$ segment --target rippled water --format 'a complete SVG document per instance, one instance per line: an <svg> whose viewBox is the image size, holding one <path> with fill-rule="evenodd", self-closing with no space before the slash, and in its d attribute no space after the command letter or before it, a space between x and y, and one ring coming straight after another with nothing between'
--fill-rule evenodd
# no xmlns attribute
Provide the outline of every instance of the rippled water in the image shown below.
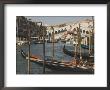
<svg viewBox="0 0 110 90"><path fill-rule="evenodd" d="M21 52L20 52L22 48L25 52L28 52L28 45L22 45L24 46L19 46L21 47L17 48L16 53L16 73L19 74L27 74L27 63L28 59L27 61L26 59L22 57ZM74 58L63 53L63 49L64 43L58 42L59 43L54 43L54 59L61 61L63 60L64 61L69 61L73 59ZM31 54L36 55L42 58L43 60L43 44L31 44ZM31 74L42 74L43 72L43 66L38 64L35 62L30 62L31 66ZM52 51L53 53L53 44L51 43L45 43L45 56L51 56L53 55ZM56 73L56 72L57 71L50 70L52 69L45 68L45 72L48 73ZM65 47L69 50L74 50L74 47L71 45ZM88 51L83 49L81 50L84 51L86 53L88 53ZM63 73L61 72L57 72L57 73Z"/></svg>
<svg viewBox="0 0 110 90"><path fill-rule="evenodd" d="M16 73L19 74L26 74L27 72L27 60L26 59L22 57L20 50L22 49L27 52L28 52L28 45L23 45L25 46L22 46L18 48L17 47L16 55L17 53L16 60L16 66L17 66L16 70L17 68ZM55 57L54 58L60 61L63 60L67 60L65 61L70 60L72 59L72 57L65 54L64 54L62 49L64 45L63 43L59 42L60 43L55 43L54 45L54 49ZM33 55L37 55L41 57L42 59L43 57L43 45L41 44L32 44L31 47L31 52ZM31 73L34 74L39 74L43 72L43 67L40 65L34 62L31 62ZM45 46L46 47L45 50L45 56L52 56L53 47L52 43L46 43ZM45 68L46 72L52 72L52 70L47 68L46 69Z"/></svg>

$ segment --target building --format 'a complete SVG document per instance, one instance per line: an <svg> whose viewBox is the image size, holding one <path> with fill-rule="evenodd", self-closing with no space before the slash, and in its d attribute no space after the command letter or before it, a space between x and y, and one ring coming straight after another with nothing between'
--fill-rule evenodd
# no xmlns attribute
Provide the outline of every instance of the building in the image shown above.
<svg viewBox="0 0 110 90"><path fill-rule="evenodd" d="M65 26L59 27L58 25L54 26L53 25L54 31L55 40L56 39L60 39L58 38L62 39L61 38L68 40L69 39L73 40L74 43L78 43L78 38L79 40L78 33L80 32L81 37L82 41L81 39L81 44L88 45L89 45L89 43L90 39L89 39L92 35L93 31L94 33L93 28L93 20L88 19L74 23L66 23ZM51 26L47 26L47 35L49 39L52 35L53 30L52 30Z"/></svg>

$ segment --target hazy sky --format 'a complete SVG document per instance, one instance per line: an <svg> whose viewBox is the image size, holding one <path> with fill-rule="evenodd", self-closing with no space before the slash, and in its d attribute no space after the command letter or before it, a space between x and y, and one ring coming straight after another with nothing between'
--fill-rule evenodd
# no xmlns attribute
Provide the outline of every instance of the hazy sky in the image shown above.
<svg viewBox="0 0 110 90"><path fill-rule="evenodd" d="M33 21L37 22L42 21L44 25L45 24L49 25L58 24L70 22L74 22L86 19L92 19L92 16L26 16L26 18L31 19Z"/></svg>

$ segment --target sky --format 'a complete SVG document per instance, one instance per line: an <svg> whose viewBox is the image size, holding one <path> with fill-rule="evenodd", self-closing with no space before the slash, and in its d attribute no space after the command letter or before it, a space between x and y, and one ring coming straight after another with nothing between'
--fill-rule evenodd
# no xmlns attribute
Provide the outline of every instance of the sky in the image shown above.
<svg viewBox="0 0 110 90"><path fill-rule="evenodd" d="M41 22L39 21L43 22L44 25L50 25L59 24L72 22L76 22L82 20L88 19L92 19L92 16L24 16L28 19L30 19L35 22Z"/></svg>

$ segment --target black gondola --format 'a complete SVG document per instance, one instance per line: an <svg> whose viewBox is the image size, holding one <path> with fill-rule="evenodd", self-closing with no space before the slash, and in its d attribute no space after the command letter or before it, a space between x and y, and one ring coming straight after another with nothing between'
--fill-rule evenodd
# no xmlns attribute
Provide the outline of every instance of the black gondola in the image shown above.
<svg viewBox="0 0 110 90"><path fill-rule="evenodd" d="M75 56L75 52L74 51L70 51L65 48L65 46L64 44L63 51L64 53L70 56L74 57ZM83 59L87 59L91 58L88 53L83 53L81 54L82 58ZM80 58L80 53L78 52L76 52L77 58ZM94 58L93 56L92 58Z"/></svg>
<svg viewBox="0 0 110 90"><path fill-rule="evenodd" d="M70 68L69 64L67 67L68 62L64 62L62 66L62 62L60 61L54 60L47 58L45 61L45 65L46 67L51 69L54 70L60 71L64 71L67 72L65 71L69 72L73 72L77 70L77 74L79 72L86 72L91 74L92 72L93 74L93 70L91 69L83 69L79 67L73 67L71 66ZM31 60L29 61L36 63L40 65L43 65L43 60L39 59L34 59L34 57L31 57L30 55ZM28 57L26 53L22 50L21 51L22 56L26 59L26 57ZM33 58L34 60L31 59Z"/></svg>

